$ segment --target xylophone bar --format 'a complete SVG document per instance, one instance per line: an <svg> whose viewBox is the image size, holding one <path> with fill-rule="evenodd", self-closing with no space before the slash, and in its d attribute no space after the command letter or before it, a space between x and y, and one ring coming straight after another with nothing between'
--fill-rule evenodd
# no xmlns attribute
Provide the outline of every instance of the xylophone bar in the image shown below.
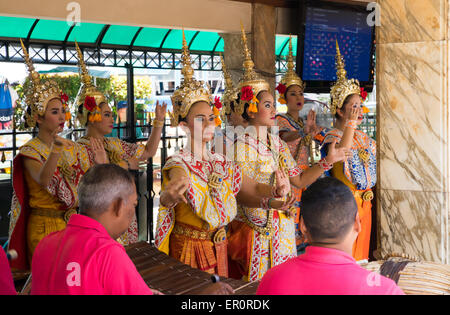
<svg viewBox="0 0 450 315"><path fill-rule="evenodd" d="M152 288L169 295L193 294L204 289L212 283L210 274L197 269L192 268L167 255L148 243L143 242L126 246L127 253L146 283ZM258 283L248 283L243 281L221 277L221 281L230 285L235 291L235 295L255 295Z"/></svg>

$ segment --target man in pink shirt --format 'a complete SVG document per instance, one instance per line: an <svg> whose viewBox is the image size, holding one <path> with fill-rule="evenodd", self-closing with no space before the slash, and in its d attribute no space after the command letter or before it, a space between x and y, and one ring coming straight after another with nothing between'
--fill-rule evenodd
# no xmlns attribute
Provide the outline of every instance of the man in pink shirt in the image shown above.
<svg viewBox="0 0 450 315"><path fill-rule="evenodd" d="M83 177L78 188L80 214L72 215L65 229L51 234L44 238L38 245L35 251L32 262L32 285L31 294L134 294L145 295L153 293L139 274L126 252L123 246L116 241L128 228L134 218L137 201L137 196L133 177L125 170L112 164L103 164L91 168Z"/></svg>
<svg viewBox="0 0 450 315"><path fill-rule="evenodd" d="M351 190L339 180L330 177L317 180L302 194L302 202L300 228L310 244L304 254L290 260L269 270L262 279L257 291L257 295L404 295L403 291L391 280L378 274L369 272L358 265L352 256L352 247L361 229L357 206Z"/></svg>

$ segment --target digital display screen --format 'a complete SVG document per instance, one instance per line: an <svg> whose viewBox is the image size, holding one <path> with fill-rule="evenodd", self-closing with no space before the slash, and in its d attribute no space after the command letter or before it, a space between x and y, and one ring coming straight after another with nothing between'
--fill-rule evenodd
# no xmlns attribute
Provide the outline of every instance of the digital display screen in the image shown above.
<svg viewBox="0 0 450 315"><path fill-rule="evenodd" d="M367 20L369 12L360 12L351 10L327 8L323 8L308 6L306 10L305 36L303 62L303 71L302 78L306 81L336 81L336 75L335 61L336 51L336 38L338 41L341 53L344 58L348 77L357 79L361 82L366 82L371 81L371 72L372 44L374 28L368 25Z"/></svg>

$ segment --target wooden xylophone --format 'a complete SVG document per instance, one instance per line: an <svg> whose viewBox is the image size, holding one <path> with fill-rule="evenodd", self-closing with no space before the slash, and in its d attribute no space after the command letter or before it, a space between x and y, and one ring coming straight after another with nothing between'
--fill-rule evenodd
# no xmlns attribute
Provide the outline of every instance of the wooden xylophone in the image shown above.
<svg viewBox="0 0 450 315"><path fill-rule="evenodd" d="M413 259L393 256L386 260L376 261L361 265L363 268L382 275L395 281L405 294L410 295L450 295L450 265L441 264L433 262L416 261Z"/></svg>
<svg viewBox="0 0 450 315"><path fill-rule="evenodd" d="M152 245L146 242L141 242L129 245L125 247L128 254L142 277L149 287L168 295L172 295L197 294L207 286L212 284L211 278L211 274L207 273L184 264L160 251ZM236 295L255 295L259 282L250 283L233 279L220 277L220 280L230 285L234 290Z"/></svg>

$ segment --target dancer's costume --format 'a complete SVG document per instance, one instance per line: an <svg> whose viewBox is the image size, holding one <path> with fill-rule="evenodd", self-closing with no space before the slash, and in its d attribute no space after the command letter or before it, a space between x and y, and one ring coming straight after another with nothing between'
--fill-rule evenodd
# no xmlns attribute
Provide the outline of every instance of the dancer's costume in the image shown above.
<svg viewBox="0 0 450 315"><path fill-rule="evenodd" d="M208 160L198 160L189 149L182 149L167 159L162 172L163 179L162 192L166 187L169 181L169 171L175 168L181 169L190 180L190 184L185 195L188 203L179 203L175 206L165 206L161 205L159 209L155 243L160 250L190 266L211 273L216 273L222 276L228 276L227 253L227 243L225 226L233 220L236 214L236 196L241 187L242 177L240 168L232 161L227 161L223 155L215 153L211 153ZM192 63L183 33L182 72L184 79L181 85L174 93L172 97L173 110L171 114L172 126L177 126L180 120L187 116L192 105L201 101L211 104L213 103L209 86L194 78L194 71L191 66ZM218 113L217 104L214 108L214 112Z"/></svg>
<svg viewBox="0 0 450 315"><path fill-rule="evenodd" d="M79 62L79 68L82 85L75 101L78 111L77 117L82 127L87 126L88 121L93 122L97 122L102 121L100 105L103 103L109 104L106 96L96 88L93 83L85 64L83 55L77 43L76 46ZM145 144L129 143L115 137L103 137L103 144L110 163L125 167L127 167L127 160L133 157L139 158L145 152ZM122 245L127 245L138 241L138 230L137 219L134 218L129 228L118 240ZM90 145L90 139L84 136L76 141L85 147L88 153L90 165L94 166L94 154Z"/></svg>
<svg viewBox="0 0 450 315"><path fill-rule="evenodd" d="M20 148L19 152L13 162L13 193L9 233L9 249L15 249L18 253L18 259L11 261L11 267L16 270L29 270L34 250L40 240L50 233L64 229L71 215L75 213L78 205L77 187L82 175L89 169L89 164L86 150L81 146L74 143L70 148L64 147L60 154L56 170L53 175L50 183L47 188L42 186L34 180L24 166L24 158L36 160L44 164L51 153L50 148L37 137L35 137ZM55 81L49 80L42 82L38 73L35 69L26 49L22 42L24 56L29 73L30 84L26 94L27 111L25 115L26 125L32 128L37 126L36 115L44 116L49 102L54 99L61 99L63 106L67 109L67 97L61 90ZM66 119L71 118L67 114Z"/></svg>
<svg viewBox="0 0 450 315"><path fill-rule="evenodd" d="M234 278L242 278L249 281L260 280L268 269L296 256L295 231L294 217L270 208L249 208L238 204L238 214L235 220L230 224L229 237L230 273ZM236 164L240 166L244 174L257 182L265 184L273 184L275 170L280 168L290 177L298 176L301 172L291 155L287 144L277 136L267 133L267 139L258 139L250 134L238 135L234 150ZM254 65L247 44L245 33L242 29L242 34L244 46L244 75L239 86L240 98L235 107L235 111L242 116L248 103L250 112L257 112L257 105L258 101L256 97L261 91L270 91L269 84L258 76L253 69Z"/></svg>
<svg viewBox="0 0 450 315"><path fill-rule="evenodd" d="M363 132L359 130L355 130L351 149L352 157L343 162L336 163L329 174L330 175L340 180L352 190L358 207L358 211L361 222L361 231L353 246L353 256L357 261L369 259L369 251L372 219L371 210L372 205L371 202L374 196L371 188L375 186L377 178L376 149L376 142ZM345 99L352 94L361 95L361 91L359 81L355 79L347 79L347 75L343 58L341 54L337 43L337 50L336 62L337 72L337 81L331 90L331 96L332 98L331 111L334 116L337 109L342 107ZM326 155L327 145L335 139L339 142L342 138L344 132L338 129L333 129L325 134L324 145L322 148L322 155Z"/></svg>
<svg viewBox="0 0 450 315"><path fill-rule="evenodd" d="M318 133L313 137L305 132L305 124L302 118L297 115L293 117L288 113L280 113L276 115L276 117L280 135L284 132L295 132L299 133L300 137L294 141L286 142L294 159L298 167L303 170L309 168L310 164L314 163L312 156L313 156L313 142L316 142L318 146L323 142L326 129L322 127ZM295 71L294 66L291 37L289 40L289 53L287 61L287 70L277 88L280 95L279 102L286 105L286 98L285 93L290 87L296 85L300 87L303 92L305 88L305 84ZM297 239L297 243L301 243L303 240L299 227L299 222L300 210L299 206L302 193L305 189L298 189L293 187L298 207L296 222Z"/></svg>

